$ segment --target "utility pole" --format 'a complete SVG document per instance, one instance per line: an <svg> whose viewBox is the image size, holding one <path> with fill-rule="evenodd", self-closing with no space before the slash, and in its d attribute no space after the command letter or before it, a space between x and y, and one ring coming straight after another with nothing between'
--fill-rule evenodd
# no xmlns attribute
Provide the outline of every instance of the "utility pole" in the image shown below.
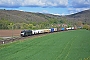
<svg viewBox="0 0 90 60"><path fill-rule="evenodd" d="M13 28L14 25L12 23L12 43L13 41L13 36L14 34L13 31L14 33Z"/></svg>

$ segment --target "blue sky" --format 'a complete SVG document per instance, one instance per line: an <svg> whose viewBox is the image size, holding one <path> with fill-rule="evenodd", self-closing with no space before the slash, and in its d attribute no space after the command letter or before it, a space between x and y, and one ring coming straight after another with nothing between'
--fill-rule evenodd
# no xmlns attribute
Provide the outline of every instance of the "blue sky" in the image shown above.
<svg viewBox="0 0 90 60"><path fill-rule="evenodd" d="M90 0L0 0L0 9L13 10L17 10L31 12L35 12L46 13L58 15L64 15L76 13L84 10L90 9Z"/></svg>

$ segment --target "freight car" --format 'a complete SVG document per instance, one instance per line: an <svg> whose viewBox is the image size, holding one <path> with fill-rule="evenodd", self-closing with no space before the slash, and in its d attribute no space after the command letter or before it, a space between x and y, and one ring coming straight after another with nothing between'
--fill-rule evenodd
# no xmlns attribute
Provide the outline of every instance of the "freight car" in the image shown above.
<svg viewBox="0 0 90 60"><path fill-rule="evenodd" d="M44 33L50 33L51 31L51 29L43 29L44 31Z"/></svg>
<svg viewBox="0 0 90 60"><path fill-rule="evenodd" d="M70 27L65 29L69 30L76 30L78 28L74 27Z"/></svg>
<svg viewBox="0 0 90 60"><path fill-rule="evenodd" d="M39 33L38 30L32 30L32 35L35 35Z"/></svg>
<svg viewBox="0 0 90 60"><path fill-rule="evenodd" d="M32 35L40 34L44 33L44 30L42 29L38 30L32 30Z"/></svg>

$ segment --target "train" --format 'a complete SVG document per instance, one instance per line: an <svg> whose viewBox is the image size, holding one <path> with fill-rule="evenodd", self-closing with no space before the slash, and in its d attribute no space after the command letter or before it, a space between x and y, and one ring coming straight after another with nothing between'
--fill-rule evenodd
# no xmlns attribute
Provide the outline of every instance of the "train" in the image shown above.
<svg viewBox="0 0 90 60"><path fill-rule="evenodd" d="M50 33L63 31L73 30L77 30L76 29L75 27L71 27L67 28L61 27L63 28L56 28L44 29L32 30L22 30L20 34L22 38L23 37L31 36L39 34Z"/></svg>

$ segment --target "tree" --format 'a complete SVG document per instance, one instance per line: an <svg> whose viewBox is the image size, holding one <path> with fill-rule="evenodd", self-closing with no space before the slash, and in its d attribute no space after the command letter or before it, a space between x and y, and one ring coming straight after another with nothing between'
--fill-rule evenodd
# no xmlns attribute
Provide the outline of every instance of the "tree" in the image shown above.
<svg viewBox="0 0 90 60"><path fill-rule="evenodd" d="M83 26L82 21L79 21L75 24L79 27L82 27Z"/></svg>
<svg viewBox="0 0 90 60"><path fill-rule="evenodd" d="M7 20L0 20L0 29L8 29L8 25L11 23Z"/></svg>
<svg viewBox="0 0 90 60"><path fill-rule="evenodd" d="M28 24L26 23L22 23L23 29L28 29Z"/></svg>
<svg viewBox="0 0 90 60"><path fill-rule="evenodd" d="M33 24L28 24L28 29L32 29L33 28Z"/></svg>
<svg viewBox="0 0 90 60"><path fill-rule="evenodd" d="M21 29L21 27L22 23L15 23L14 26L15 29Z"/></svg>
<svg viewBox="0 0 90 60"><path fill-rule="evenodd" d="M15 26L13 25L15 24L11 23L8 25L8 29L13 29L11 28Z"/></svg>
<svg viewBox="0 0 90 60"><path fill-rule="evenodd" d="M90 24L88 28L89 28L90 31Z"/></svg>
<svg viewBox="0 0 90 60"><path fill-rule="evenodd" d="M90 30L90 25L85 24L84 26L83 24L83 28L89 30Z"/></svg>

